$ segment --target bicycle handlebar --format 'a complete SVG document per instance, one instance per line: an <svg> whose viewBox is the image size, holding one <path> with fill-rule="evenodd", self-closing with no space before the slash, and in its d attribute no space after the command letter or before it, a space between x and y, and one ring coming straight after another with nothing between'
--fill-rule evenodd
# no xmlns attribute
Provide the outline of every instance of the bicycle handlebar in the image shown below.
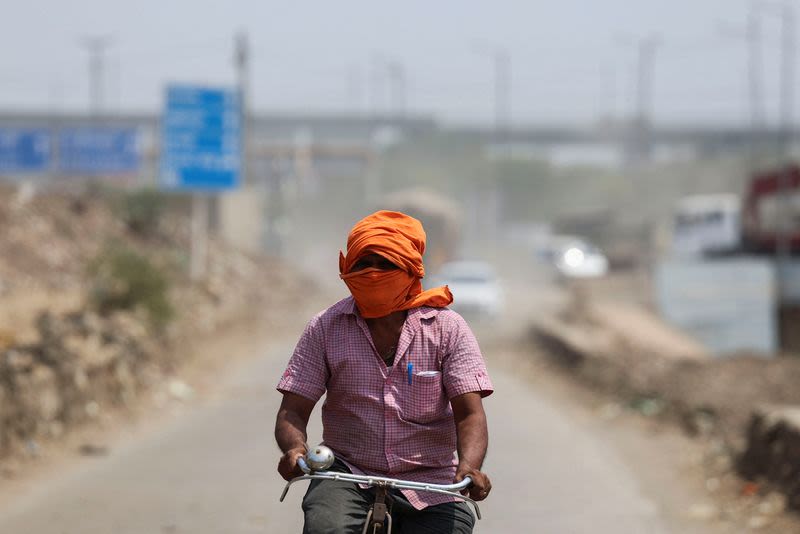
<svg viewBox="0 0 800 534"><path fill-rule="evenodd" d="M298 459L298 465L303 472L307 475L323 476L327 478L332 475L336 475L336 479L342 481L351 481L376 486L381 485L389 487L395 487L403 489L417 489L426 491L432 489L451 492L456 491L460 491L469 487L472 483L472 479L468 476L458 483L448 484L437 484L418 482L384 477L364 475L360 475L349 473L325 471L312 471L307 465L302 457Z"/></svg>
<svg viewBox="0 0 800 534"><path fill-rule="evenodd" d="M280 502L283 501L291 485L296 482L316 479L349 482L371 486L421 491L449 495L468 502L473 505L477 518L482 519L479 507L475 501L467 496L458 493L472 485L472 477L465 477L461 482L450 484L435 484L375 476L361 475L346 472L322 471L317 471L310 469L305 458L300 457L297 462L298 466L305 474L288 481L280 497Z"/></svg>

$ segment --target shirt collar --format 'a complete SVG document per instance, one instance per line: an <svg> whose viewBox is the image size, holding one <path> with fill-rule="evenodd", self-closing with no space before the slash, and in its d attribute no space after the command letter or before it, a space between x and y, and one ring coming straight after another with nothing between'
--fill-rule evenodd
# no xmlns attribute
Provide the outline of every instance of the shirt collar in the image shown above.
<svg viewBox="0 0 800 534"><path fill-rule="evenodd" d="M353 297L349 295L344 301L341 309L341 313L358 316L357 309L355 305L355 301Z"/></svg>

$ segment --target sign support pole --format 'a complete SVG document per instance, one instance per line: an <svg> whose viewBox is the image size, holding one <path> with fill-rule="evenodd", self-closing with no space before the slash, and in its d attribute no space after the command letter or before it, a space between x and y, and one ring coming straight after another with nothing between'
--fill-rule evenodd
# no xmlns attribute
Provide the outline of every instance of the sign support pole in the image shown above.
<svg viewBox="0 0 800 534"><path fill-rule="evenodd" d="M198 281L204 277L206 273L206 269L208 253L208 237L209 205L208 198L204 195L200 193L193 193L192 198L191 222L190 263L190 276L193 281Z"/></svg>
<svg viewBox="0 0 800 534"><path fill-rule="evenodd" d="M216 193L238 188L240 181L241 148L239 110L239 95L234 90L182 85L167 86L165 109L162 120L161 181L163 189L191 194L189 270L191 280L197 282L206 277L209 255L209 237L213 214L212 209Z"/></svg>

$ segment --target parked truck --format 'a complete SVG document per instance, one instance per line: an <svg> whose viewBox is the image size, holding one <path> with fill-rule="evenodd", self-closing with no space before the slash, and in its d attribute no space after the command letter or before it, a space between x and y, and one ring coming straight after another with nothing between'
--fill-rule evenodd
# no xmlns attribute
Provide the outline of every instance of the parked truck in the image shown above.
<svg viewBox="0 0 800 534"><path fill-rule="evenodd" d="M794 165L783 168L778 168L752 174L741 197L732 193L693 195L682 198L676 205L673 216L672 249L675 256L703 256L748 254L772 255L777 252L782 240L790 253L800 253L800 167Z"/></svg>
<svg viewBox="0 0 800 534"><path fill-rule="evenodd" d="M746 250L770 254L777 251L783 238L789 252L800 252L800 168L797 164L754 174L750 181L742 203L742 239Z"/></svg>
<svg viewBox="0 0 800 534"><path fill-rule="evenodd" d="M380 208L401 211L420 220L424 226L427 236L427 243L425 257L426 270L432 273L437 271L444 263L455 259L461 243L461 236L463 215L460 206L449 198L433 191L425 189L406 189L387 194L381 199Z"/></svg>
<svg viewBox="0 0 800 534"><path fill-rule="evenodd" d="M792 165L755 173L750 177L741 196L730 194L696 195L685 197L677 203L673 214L672 257L663 261L658 273L659 305L663 313L679 326L704 330L712 340L733 339L729 331L746 337L739 349L773 346L800 353L800 229L800 167Z"/></svg>

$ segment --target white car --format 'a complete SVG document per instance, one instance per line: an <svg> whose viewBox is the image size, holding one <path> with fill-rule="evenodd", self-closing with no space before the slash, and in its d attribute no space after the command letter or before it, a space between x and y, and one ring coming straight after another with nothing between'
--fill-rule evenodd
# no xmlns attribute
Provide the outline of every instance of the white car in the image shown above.
<svg viewBox="0 0 800 534"><path fill-rule="evenodd" d="M609 269L609 263L607 257L596 247L582 238L575 236L553 236L546 242L535 249L535 257L546 265L553 267L558 275L565 278L593 278L605 276Z"/></svg>
<svg viewBox="0 0 800 534"><path fill-rule="evenodd" d="M488 263L481 261L456 261L443 264L438 273L429 280L425 287L434 287L444 285L448 285L454 296L454 301L450 308L464 316L479 318L495 318L501 313L504 302L503 291L494 270Z"/></svg>
<svg viewBox="0 0 800 534"><path fill-rule="evenodd" d="M561 275L570 278L595 278L605 276L608 272L608 260L604 254L598 249L592 245L581 241L577 241L561 248L555 258L555 265Z"/></svg>

